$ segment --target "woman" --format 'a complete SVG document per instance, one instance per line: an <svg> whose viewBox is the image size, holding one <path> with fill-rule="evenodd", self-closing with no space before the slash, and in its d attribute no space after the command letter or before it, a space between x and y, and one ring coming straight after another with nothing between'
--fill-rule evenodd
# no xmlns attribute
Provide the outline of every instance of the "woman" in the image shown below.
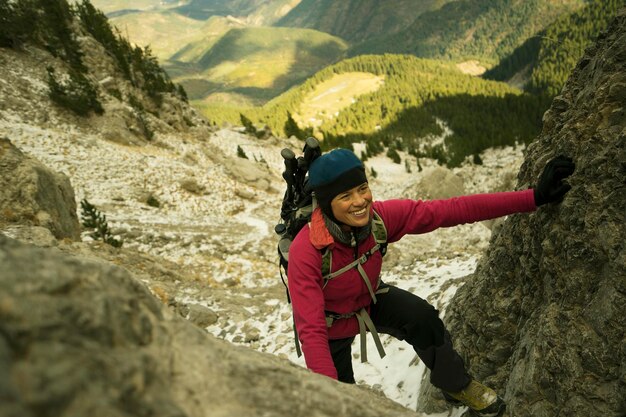
<svg viewBox="0 0 626 417"><path fill-rule="evenodd" d="M514 213L534 211L538 205L561 200L570 187L561 180L573 173L574 165L570 159L559 157L547 165L536 190L473 195L445 200L422 201L406 200L374 201L362 162L348 149L336 149L317 158L309 168L309 185L314 191L318 206L313 213L308 227L303 227L291 245L288 272L288 285L293 307L295 323L307 366L313 371L347 383L355 383L351 359L351 344L357 334L363 334L366 327L377 338L377 332L389 334L410 344L431 372L431 383L442 390L447 400L465 404L478 416L498 416L504 411L504 403L493 390L472 379L466 371L462 359L453 348L450 336L439 317L437 310L424 300L406 291L380 282L379 278L383 259L380 246L372 232L373 226L380 218L386 230L386 242L393 243L407 234L426 233L438 228L490 219ZM330 271L348 270L330 279L322 273L324 262L330 263ZM330 262L324 253L328 249L331 255Z"/></svg>

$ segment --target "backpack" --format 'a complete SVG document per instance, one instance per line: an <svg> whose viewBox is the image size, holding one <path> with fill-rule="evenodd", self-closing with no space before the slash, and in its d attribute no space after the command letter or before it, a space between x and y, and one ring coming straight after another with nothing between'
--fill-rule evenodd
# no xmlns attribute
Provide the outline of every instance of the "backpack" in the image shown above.
<svg viewBox="0 0 626 417"><path fill-rule="evenodd" d="M287 274L289 258L289 249L293 240L301 229L310 221L312 213L316 207L316 202L311 189L308 185L308 170L312 162L322 154L319 142L314 137L308 137L305 142L302 156L297 157L291 149L285 147L281 152L285 166L285 170L282 175L287 185L280 211L281 220L275 227L275 232L279 235L278 248L280 277L286 290L287 302L291 303L287 282L283 273ZM332 279L355 267L359 268L374 253L379 250L384 257L387 247L387 233L383 221L377 213L373 211L372 231L376 244L371 250L360 258L334 272L331 271L332 259L332 250L328 248L322 250L322 260L321 271L325 281L324 286ZM327 323L329 327L333 320L356 315L361 329L361 347L362 359L366 361L365 344L365 330L366 326L372 333L380 354L384 357L384 352L375 329L365 310L346 315L327 315ZM299 358L302 354L294 321L293 326L297 354ZM376 297L370 285L369 280L363 277L375 303Z"/></svg>
<svg viewBox="0 0 626 417"><path fill-rule="evenodd" d="M287 273L288 265L289 250L291 243L303 226L309 222L315 206L312 191L308 186L308 168L315 159L321 155L321 149L318 140L310 136L305 142L302 156L297 157L291 149L285 147L281 152L285 166L285 170L282 175L287 185L280 211L281 220L275 227L275 231L279 236L278 248L280 277L286 289L287 285L282 272ZM287 289L287 299L290 303L289 294Z"/></svg>

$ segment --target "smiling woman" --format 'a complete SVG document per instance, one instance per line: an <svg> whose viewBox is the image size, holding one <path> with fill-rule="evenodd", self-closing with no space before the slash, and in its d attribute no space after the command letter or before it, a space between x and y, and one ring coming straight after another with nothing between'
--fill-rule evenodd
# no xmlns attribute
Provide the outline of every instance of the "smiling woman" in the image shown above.
<svg viewBox="0 0 626 417"><path fill-rule="evenodd" d="M367 181L365 183L341 193L331 200L331 207L333 215L339 222L343 224L342 228L347 231L352 227L365 227L369 222L370 214L369 209L372 203L373 197Z"/></svg>
<svg viewBox="0 0 626 417"><path fill-rule="evenodd" d="M353 152L345 149L338 149L327 154L312 164L309 174L309 184L315 191L315 197L320 208L336 223L349 231L351 227L361 227L367 225L370 213L362 214L363 209L369 207L372 202L372 195L369 189L363 165Z"/></svg>
<svg viewBox="0 0 626 417"><path fill-rule="evenodd" d="M505 404L494 390L483 385L468 374L463 360L453 347L452 338L439 317L439 312L425 300L412 293L381 281L380 275L387 244L395 243L405 235L426 233L439 228L501 217L509 214L534 211L538 205L561 200L570 187L561 180L573 173L574 165L570 158L558 158L548 163L536 190L471 195L444 200L421 201L401 199L374 202L367 180L364 165L352 151L338 148L320 156L311 163L308 175L308 185L312 190L318 205L311 214L310 223L299 231L289 248L288 289L293 309L295 327L308 369L346 383L355 383L351 347L356 335L361 335L361 361L367 361L366 332L370 332L382 358L386 353L377 333L384 333L409 343L429 370L431 383L441 391L448 402L469 406L475 416L496 417L504 412Z"/></svg>

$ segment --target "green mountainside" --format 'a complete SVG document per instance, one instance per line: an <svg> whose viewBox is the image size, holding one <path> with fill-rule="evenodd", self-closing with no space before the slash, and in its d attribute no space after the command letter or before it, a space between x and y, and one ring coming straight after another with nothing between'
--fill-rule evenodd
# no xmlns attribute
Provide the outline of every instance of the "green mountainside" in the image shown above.
<svg viewBox="0 0 626 417"><path fill-rule="evenodd" d="M344 73L369 73L384 78L384 83L374 91L355 96L354 103L333 115L328 115L321 125L316 128L318 136L323 137L328 147L337 146L351 147L354 142L363 142L367 144L365 157L382 152L385 148L395 150L405 150L418 156L428 155L452 166L457 165L470 155L474 155L489 147L530 141L540 130L542 113L546 106L542 98L525 94L503 83L488 81L463 74L452 63L420 59L405 55L377 55L358 57L342 61L319 72L302 84L271 101L262 107L242 109L228 109L205 106L200 109L208 118L217 123L224 121L239 123L240 113L254 122L266 125L279 134L292 133L293 119L292 114L299 112L318 85ZM432 139L444 132L439 119L455 132L438 145ZM312 129L304 124L300 126L303 134L311 133Z"/></svg>
<svg viewBox="0 0 626 417"><path fill-rule="evenodd" d="M177 52L167 58L169 60L175 62L194 63L200 60L205 54L209 52L212 46L219 41L222 36L232 29L238 29L246 27L240 21L231 18L218 16L214 16L202 22L200 30L196 33L193 40L186 44L179 43Z"/></svg>
<svg viewBox="0 0 626 417"><path fill-rule="evenodd" d="M155 11L168 9L174 7L180 6L181 0L112 0L93 0L91 2L93 6L108 15L111 14L120 14L135 11ZM80 0L73 0L69 3L80 3Z"/></svg>
<svg viewBox="0 0 626 417"><path fill-rule="evenodd" d="M376 2L357 9L355 1L331 2L324 0L242 0L226 1L192 0L184 6L195 8L194 16L186 17L172 10L130 13L114 18L121 32L112 31L106 17L84 0L72 8L63 0L0 0L0 46L13 47L27 41L36 42L70 63L73 70L69 83L61 83L50 73L50 88L60 102L72 105L85 114L99 111L96 90L85 75L80 50L70 29L72 16L78 16L86 31L104 45L119 63L120 71L158 105L162 93L171 93L186 97L214 123L229 122L254 130L254 125L267 125L275 134L302 137L313 133L328 145L349 147L358 142L366 144L364 158L386 151L391 157L399 149L417 156L431 156L452 167L489 147L529 142L540 132L542 115L590 41L603 29L625 0L524 0L462 0L450 3L433 1L421 5L439 10L412 12L419 15L409 28L388 36L376 37L352 48L349 53L373 49L382 55L361 55L345 60L349 46L346 40L317 30L287 27L250 27L250 16L267 19L258 12L272 10L278 15L290 12L283 21L307 25L324 25L348 39L360 39L396 31L409 20L406 11L411 2L400 0L385 3L385 10ZM474 58L488 64L500 63L482 79L464 74L457 68L456 62ZM506 83L486 79L506 80L525 71L530 81L525 92ZM217 9L239 12L243 18L216 16L203 20L192 18ZM133 45L119 34L128 33L137 44L150 39L151 48ZM176 87L151 53L155 50L171 78L186 88ZM414 54L436 57L440 60L417 58ZM386 54L390 49L407 55Z"/></svg>
<svg viewBox="0 0 626 417"><path fill-rule="evenodd" d="M110 22L137 45L150 46L153 53L162 63L179 53L183 45L202 43L207 50L215 40L232 28L225 22L218 26L216 20L226 21L225 18L214 18L207 21L198 21L170 11L164 12L141 12L125 14L117 17L110 18Z"/></svg>
<svg viewBox="0 0 626 417"><path fill-rule="evenodd" d="M438 10L422 14L406 29L396 34L367 41L352 48L349 52L350 56L371 53L402 53L411 54L421 57L459 60L476 59L491 66L510 53L527 39L543 29L563 14L568 14L583 6L584 2L580 0L461 0L446 4Z"/></svg>
<svg viewBox="0 0 626 417"><path fill-rule="evenodd" d="M578 12L560 19L548 28L541 40L538 56L538 61L532 72L529 90L536 93L546 93L551 96L558 94L578 61L583 55L585 49L594 42L597 36L606 29L616 15L618 10L626 5L625 0L594 0L591 4Z"/></svg>
<svg viewBox="0 0 626 417"><path fill-rule="evenodd" d="M322 68L340 60L348 46L340 39L324 33L308 29L260 27L252 28L232 29L223 36L202 56L187 69L177 68L176 80L184 86L192 100L211 100L210 95L217 93L232 93L256 102L265 102L304 80ZM220 95L220 100L224 99L225 95Z"/></svg>
<svg viewBox="0 0 626 417"><path fill-rule="evenodd" d="M300 0L191 0L186 4L177 8L176 11L181 14L188 17L199 20L205 20L213 16L234 16L240 18L246 18L247 22L252 25L270 25L282 17L298 4Z"/></svg>
<svg viewBox="0 0 626 417"><path fill-rule="evenodd" d="M362 40L398 32L407 27L421 14L427 11L435 10L451 0L425 0L418 2L411 0L390 0L382 2L377 0L347 0L343 1L325 0L303 0L292 11L274 24L277 26L310 28L329 33L351 42L358 42Z"/></svg>
<svg viewBox="0 0 626 417"><path fill-rule="evenodd" d="M511 79L521 72L525 73L525 89L538 94L545 94L553 96L559 93L570 73L582 55L586 47L593 43L598 35L605 30L620 8L626 6L626 0L593 0L590 4L572 14L563 16L518 48L509 56L502 60L499 65L484 74L485 78L502 81Z"/></svg>

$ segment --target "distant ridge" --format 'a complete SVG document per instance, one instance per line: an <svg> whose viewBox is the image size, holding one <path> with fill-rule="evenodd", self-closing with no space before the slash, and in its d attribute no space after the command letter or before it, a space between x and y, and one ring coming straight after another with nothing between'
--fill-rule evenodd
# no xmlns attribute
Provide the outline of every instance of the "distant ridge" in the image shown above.
<svg viewBox="0 0 626 417"><path fill-rule="evenodd" d="M451 0L424 0L417 2L413 0L387 0L383 2L376 0L344 0L340 1L328 0L304 0L286 15L277 22L274 26L297 27L306 27L329 33L351 42L356 42L397 32L407 27L421 14L427 11L435 10Z"/></svg>
<svg viewBox="0 0 626 417"><path fill-rule="evenodd" d="M484 63L493 64L510 53L527 39L543 29L560 16L575 11L584 5L583 0L526 0L522 2L513 0L462 0L446 4L438 10L422 14L407 28L399 33L370 40L355 46L349 52L350 56L371 53L406 53L422 57L458 60L477 59Z"/></svg>

